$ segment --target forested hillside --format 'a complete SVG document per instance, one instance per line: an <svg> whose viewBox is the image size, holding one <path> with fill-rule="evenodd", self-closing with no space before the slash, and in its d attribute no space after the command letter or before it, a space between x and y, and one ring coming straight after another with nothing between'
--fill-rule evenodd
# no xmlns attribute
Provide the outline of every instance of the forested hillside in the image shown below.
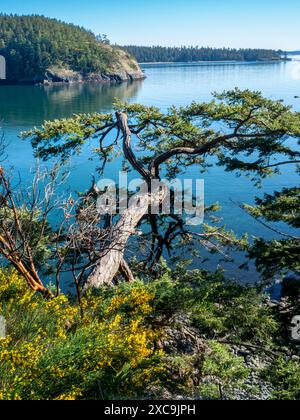
<svg viewBox="0 0 300 420"><path fill-rule="evenodd" d="M166 47L154 46L150 47L144 46L125 46L124 49L134 56L139 63L156 62L184 62L207 61L259 61L280 60L283 53L279 51L256 49L242 49L238 50L236 49L222 48L222 49L198 47Z"/></svg>
<svg viewBox="0 0 300 420"><path fill-rule="evenodd" d="M7 78L20 81L42 81L46 79L57 81L67 81L85 78L89 75L115 75L124 72L119 77L126 80L126 74L135 78L141 72L135 61L122 51L99 41L93 33L80 27L40 16L27 16L5 15L1 14L0 19L0 54L6 58L7 66Z"/></svg>

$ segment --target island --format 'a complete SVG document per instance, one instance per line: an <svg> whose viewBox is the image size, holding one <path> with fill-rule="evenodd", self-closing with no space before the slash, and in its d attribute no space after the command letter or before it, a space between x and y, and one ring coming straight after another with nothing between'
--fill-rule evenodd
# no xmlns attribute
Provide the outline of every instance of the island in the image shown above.
<svg viewBox="0 0 300 420"><path fill-rule="evenodd" d="M122 47L124 50L136 58L139 63L153 63L190 62L213 61L226 61L249 62L255 62L260 61L264 62L268 61L288 61L288 59L285 52L265 49L242 49L224 48L194 47L190 46L176 47L148 46L138 46L131 45Z"/></svg>
<svg viewBox="0 0 300 420"><path fill-rule="evenodd" d="M137 80L145 78L144 74L134 58L124 50L110 45L90 31L72 24L68 24L57 20L35 15L25 16L0 14L0 56L4 57L6 64L6 80L1 80L1 83L16 84L39 84L97 82L117 82Z"/></svg>

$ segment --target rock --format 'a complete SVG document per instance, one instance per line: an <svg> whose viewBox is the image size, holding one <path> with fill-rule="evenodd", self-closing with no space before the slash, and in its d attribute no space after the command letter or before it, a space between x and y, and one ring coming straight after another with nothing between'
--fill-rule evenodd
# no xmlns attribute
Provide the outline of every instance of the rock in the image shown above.
<svg viewBox="0 0 300 420"><path fill-rule="evenodd" d="M66 64L54 65L50 67L42 74L37 74L30 79L26 80L21 80L11 81L12 84L35 84L47 86L50 86L54 84L69 84L89 82L96 83L119 83L129 81L141 80L146 78L144 73L134 58L124 51L115 47L105 46L105 48L113 49L114 59L107 69L97 73L93 72L85 73L68 68Z"/></svg>
<svg viewBox="0 0 300 420"><path fill-rule="evenodd" d="M135 72L119 71L115 73L107 73L91 74L85 75L69 70L62 68L52 68L47 70L44 80L37 83L42 84L47 86L55 84L62 84L66 83L70 84L87 82L92 83L120 83L128 81L132 81L145 79L145 76L143 72Z"/></svg>
<svg viewBox="0 0 300 420"><path fill-rule="evenodd" d="M279 302L278 301L268 300L266 303L269 308L271 309L278 308L279 304Z"/></svg>
<svg viewBox="0 0 300 420"><path fill-rule="evenodd" d="M250 355L245 357L245 362L248 367L254 372L256 372L266 366L267 361L262 359L259 357L254 355Z"/></svg>
<svg viewBox="0 0 300 420"><path fill-rule="evenodd" d="M245 357L249 357L251 353L247 350L242 350L242 348L239 352L238 350L237 356L247 358Z"/></svg>

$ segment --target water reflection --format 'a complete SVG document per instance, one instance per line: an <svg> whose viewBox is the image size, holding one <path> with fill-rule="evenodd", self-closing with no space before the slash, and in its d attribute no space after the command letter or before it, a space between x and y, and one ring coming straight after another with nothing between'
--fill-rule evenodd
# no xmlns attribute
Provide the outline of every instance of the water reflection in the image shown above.
<svg viewBox="0 0 300 420"><path fill-rule="evenodd" d="M63 117L67 117L75 113L87 112L104 112L109 111L115 98L119 98L125 101L129 100L137 95L143 81L136 81L136 82L111 85L107 84L79 84L41 87L39 86L1 86L0 91L0 117L4 125L17 127L21 126L22 128L39 124L46 120Z"/></svg>
<svg viewBox="0 0 300 420"><path fill-rule="evenodd" d="M300 56L295 56L295 57L292 63L291 68L291 76L293 80L295 80L299 81L300 79Z"/></svg>

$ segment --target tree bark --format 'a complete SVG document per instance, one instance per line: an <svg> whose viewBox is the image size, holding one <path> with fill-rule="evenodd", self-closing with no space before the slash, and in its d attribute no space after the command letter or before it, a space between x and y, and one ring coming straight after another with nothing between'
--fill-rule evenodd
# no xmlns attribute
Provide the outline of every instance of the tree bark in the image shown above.
<svg viewBox="0 0 300 420"><path fill-rule="evenodd" d="M125 259L123 259L120 264L119 270L121 275L122 275L126 282L133 282L134 280L134 276L130 268Z"/></svg>
<svg viewBox="0 0 300 420"><path fill-rule="evenodd" d="M100 256L97 264L95 268L89 276L84 287L84 292L92 288L98 288L105 284L112 284L114 277L118 274L119 270L124 273L124 255L128 239L135 233L137 225L148 211L150 205L156 206L161 203L167 194L167 186L165 190L154 191L150 192L137 194L129 207L120 218L120 219L111 229L110 235L107 242L107 246L103 250ZM131 275L130 279L134 279Z"/></svg>
<svg viewBox="0 0 300 420"><path fill-rule="evenodd" d="M128 208L121 216L119 221L112 228L107 243L100 255L97 265L89 276L83 290L85 292L92 288L98 288L105 284L112 284L113 280L119 271L129 281L133 280L133 276L129 267L125 261L124 256L127 243L129 239L135 232L138 225L147 212L150 206L158 207L167 196L167 187L163 188L159 185L156 190L151 190L151 181L155 179L149 170L144 168L142 164L137 159L132 149L131 144L132 134L128 125L128 119L126 114L118 112L116 116L118 122L118 126L123 136L123 151L126 158L132 166L142 177L148 187L148 190L135 195L135 196Z"/></svg>

